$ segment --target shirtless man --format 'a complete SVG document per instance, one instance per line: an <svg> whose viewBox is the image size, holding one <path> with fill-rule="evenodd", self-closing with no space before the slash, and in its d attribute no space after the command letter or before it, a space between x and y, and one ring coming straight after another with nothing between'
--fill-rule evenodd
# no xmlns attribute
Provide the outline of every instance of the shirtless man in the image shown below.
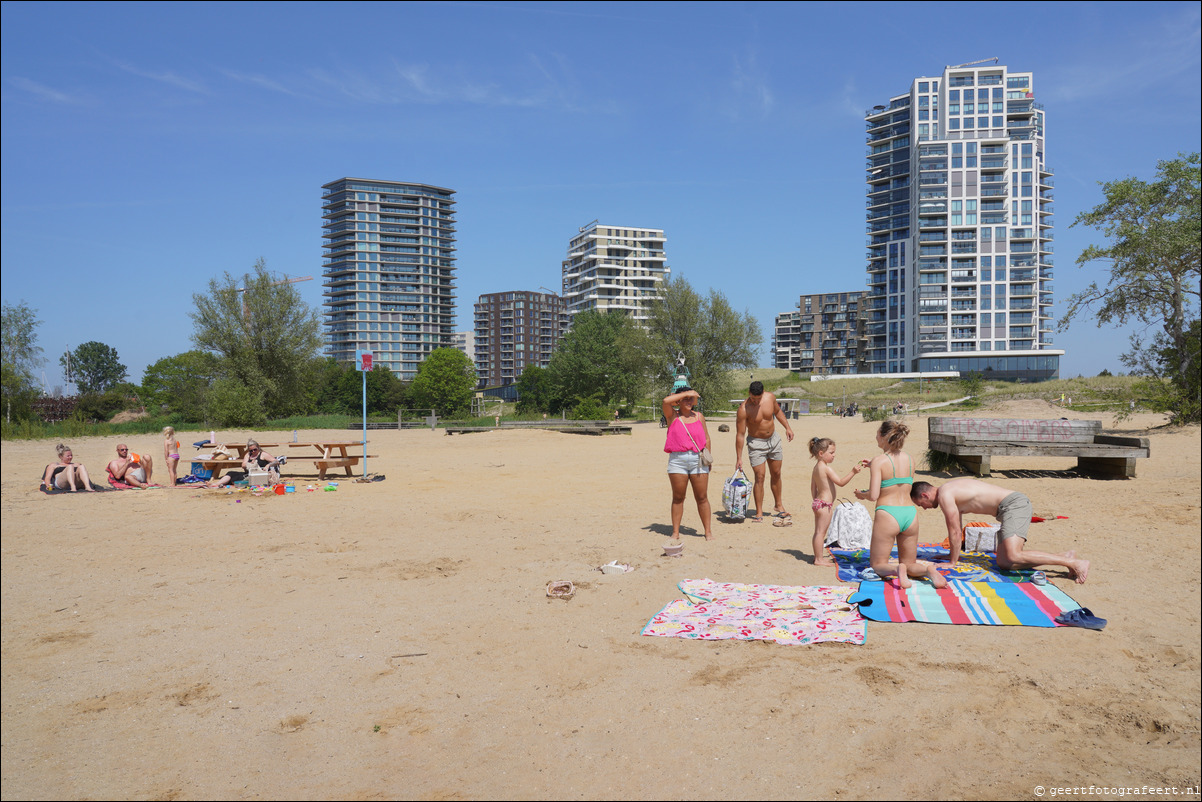
<svg viewBox="0 0 1202 802"><path fill-rule="evenodd" d="M140 455L137 462L130 456L128 446L120 443L117 447L118 457L110 462L107 467L115 480L144 489L149 487L153 468L153 463L150 455Z"/></svg>
<svg viewBox="0 0 1202 802"><path fill-rule="evenodd" d="M926 509L940 509L944 515L951 545L950 552L951 563L955 564L959 558L963 528L961 517L962 513L975 513L993 516L1001 523L996 554L998 567L1007 570L1018 567L1061 566L1068 569L1078 584L1084 584L1091 562L1076 557L1075 552L1053 553L1025 550L1027 535L1032 515L1032 504L1025 495L970 478L964 477L950 480L937 488L926 482L914 482L910 495L916 506Z"/></svg>
<svg viewBox="0 0 1202 802"><path fill-rule="evenodd" d="M750 386L748 398L739 405L737 416L736 454L735 471L741 469L743 448L746 440L749 459L755 478L753 493L757 513L751 520L758 522L763 521L763 508L765 469L769 471L776 516L785 519L790 517L783 507L781 471L783 456L783 448L780 437L775 431L775 420L779 420L784 427L788 441L794 440L794 434L774 394L763 390L763 382L753 381Z"/></svg>

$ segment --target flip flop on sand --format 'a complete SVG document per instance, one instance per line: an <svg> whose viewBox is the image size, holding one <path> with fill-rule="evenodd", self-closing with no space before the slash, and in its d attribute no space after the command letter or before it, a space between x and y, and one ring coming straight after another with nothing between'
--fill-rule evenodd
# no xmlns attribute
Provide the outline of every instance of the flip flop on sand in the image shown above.
<svg viewBox="0 0 1202 802"><path fill-rule="evenodd" d="M781 518L791 518L791 513L784 511L777 511L772 514L772 517Z"/></svg>
<svg viewBox="0 0 1202 802"><path fill-rule="evenodd" d="M773 527L788 527L793 525L791 518L783 517L785 518L777 518L773 522Z"/></svg>
<svg viewBox="0 0 1202 802"><path fill-rule="evenodd" d="M1100 631L1106 626L1107 620L1096 617L1088 608L1078 608L1058 615L1054 620L1061 625L1085 628Z"/></svg>

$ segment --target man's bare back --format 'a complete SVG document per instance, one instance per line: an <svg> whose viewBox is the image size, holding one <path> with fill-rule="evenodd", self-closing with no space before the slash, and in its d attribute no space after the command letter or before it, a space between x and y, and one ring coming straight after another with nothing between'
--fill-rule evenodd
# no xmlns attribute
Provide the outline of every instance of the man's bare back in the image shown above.
<svg viewBox="0 0 1202 802"><path fill-rule="evenodd" d="M973 513L993 516L1002 522L996 553L997 565L1004 570L1015 568L1033 568L1045 565L1064 566L1079 585L1085 582L1090 568L1090 561L1077 557L1075 551L1055 553L1027 549L1027 517L1031 515L1030 500L1023 494L971 478L963 477L950 480L937 488L925 482L917 482L912 486L911 499L922 509L940 509L944 514L950 542L950 559L953 565L959 560L960 540L963 530L962 513ZM1002 512L1001 507L1012 495L1018 507ZM1020 515L1024 516L1020 521L1007 523L1006 515ZM1007 527L1013 525L1018 530L1008 535Z"/></svg>
<svg viewBox="0 0 1202 802"><path fill-rule="evenodd" d="M966 477L961 477L950 480L939 487L937 492L938 506L944 509L950 507L958 509L962 513L972 513L988 515L996 517L1000 503L1014 491Z"/></svg>

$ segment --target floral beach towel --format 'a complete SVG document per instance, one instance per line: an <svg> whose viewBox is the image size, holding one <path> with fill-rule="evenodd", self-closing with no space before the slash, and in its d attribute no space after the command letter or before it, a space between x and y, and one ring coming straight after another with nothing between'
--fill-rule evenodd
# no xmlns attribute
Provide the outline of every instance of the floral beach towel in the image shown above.
<svg viewBox="0 0 1202 802"><path fill-rule="evenodd" d="M722 583L704 579L682 581L679 587L685 598L670 602L647 623L640 634L647 636L674 637L708 640L731 639L769 641L782 644L805 644L829 641L864 644L866 636L865 620L847 599L855 589L848 587L817 587Z"/></svg>

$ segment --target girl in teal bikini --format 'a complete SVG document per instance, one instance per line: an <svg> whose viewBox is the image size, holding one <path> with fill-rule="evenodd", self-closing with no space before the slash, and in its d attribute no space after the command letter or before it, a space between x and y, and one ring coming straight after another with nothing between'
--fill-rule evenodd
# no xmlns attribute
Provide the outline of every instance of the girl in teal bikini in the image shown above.
<svg viewBox="0 0 1202 802"><path fill-rule="evenodd" d="M913 458L901 450L910 429L902 423L886 420L876 434L877 443L883 453L869 462L871 480L870 489L854 491L857 499L877 501L870 550L870 559L873 570L882 577L897 576L900 588L909 588L912 584L910 577L928 577L936 588L946 587L947 582L931 563L917 560L918 529L917 508L909 496L913 478ZM898 562L891 562L891 552L895 541L898 549Z"/></svg>

